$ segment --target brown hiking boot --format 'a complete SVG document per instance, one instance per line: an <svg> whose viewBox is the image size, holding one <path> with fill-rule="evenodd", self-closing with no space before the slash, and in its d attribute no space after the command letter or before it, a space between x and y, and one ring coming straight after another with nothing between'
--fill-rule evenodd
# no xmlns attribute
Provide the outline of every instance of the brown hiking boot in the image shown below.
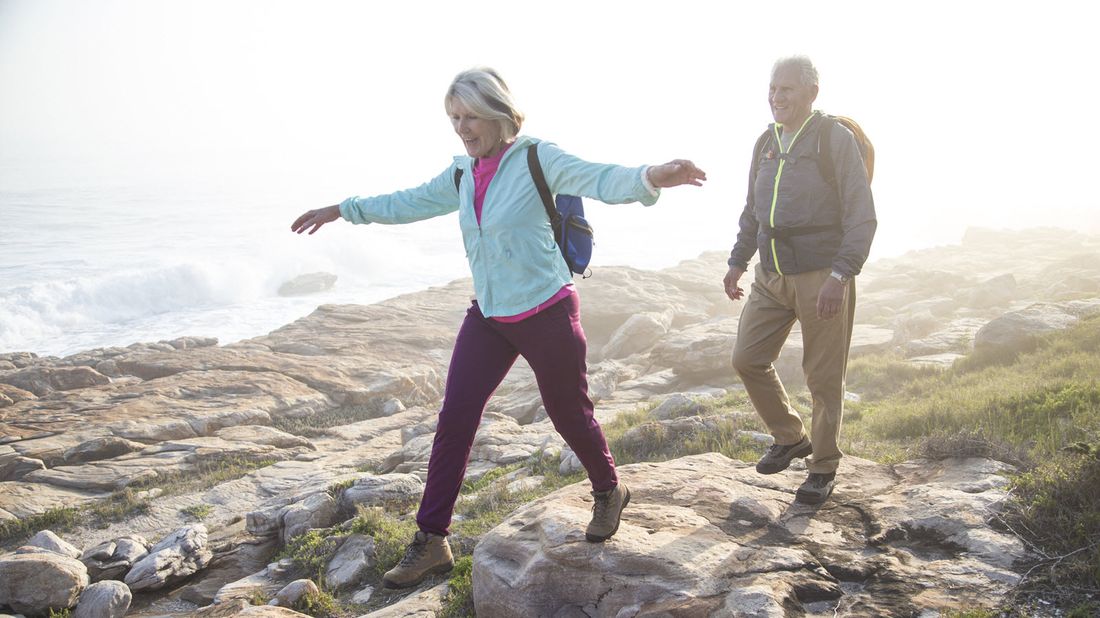
<svg viewBox="0 0 1100 618"><path fill-rule="evenodd" d="M775 474L788 468L792 460L797 457L801 458L812 454L812 446L807 436L803 436L802 440L792 445L785 445L773 444L756 465L756 471L761 474Z"/></svg>
<svg viewBox="0 0 1100 618"><path fill-rule="evenodd" d="M383 585L387 588L405 588L414 586L430 575L448 572L454 567L454 560L446 537L421 531L417 531L412 542L408 545L404 556L399 564L385 573L383 579Z"/></svg>
<svg viewBox="0 0 1100 618"><path fill-rule="evenodd" d="M630 501L630 492L623 482L619 482L614 488L601 492L591 491L594 498L593 511L593 516L586 530L586 539L590 542L603 542L615 534L619 526L622 511Z"/></svg>

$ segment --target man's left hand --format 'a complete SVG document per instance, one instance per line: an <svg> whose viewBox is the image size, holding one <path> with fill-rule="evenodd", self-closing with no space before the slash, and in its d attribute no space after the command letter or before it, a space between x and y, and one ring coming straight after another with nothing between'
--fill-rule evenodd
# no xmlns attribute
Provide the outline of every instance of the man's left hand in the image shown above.
<svg viewBox="0 0 1100 618"><path fill-rule="evenodd" d="M817 315L819 319L828 320L836 316L839 312L844 299L846 284L844 284L832 276L827 276L820 290L817 302Z"/></svg>

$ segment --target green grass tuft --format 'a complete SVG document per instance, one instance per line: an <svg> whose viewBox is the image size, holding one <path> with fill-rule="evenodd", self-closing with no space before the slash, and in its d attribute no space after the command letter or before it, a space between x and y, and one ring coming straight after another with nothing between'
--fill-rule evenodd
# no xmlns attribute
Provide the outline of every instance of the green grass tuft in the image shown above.
<svg viewBox="0 0 1100 618"><path fill-rule="evenodd" d="M324 591L305 594L294 604L293 610L306 614L315 618L336 618L343 615L339 604L335 598L330 594Z"/></svg>
<svg viewBox="0 0 1100 618"><path fill-rule="evenodd" d="M10 541L22 540L34 535L39 531L48 529L55 532L69 531L77 527L83 520L81 509L74 507L52 508L40 514L17 520L7 520L0 522L0 543L6 544Z"/></svg>
<svg viewBox="0 0 1100 618"><path fill-rule="evenodd" d="M381 507L359 507L357 516L353 521L349 530L353 533L367 535L373 537L375 542L375 575L379 577L398 563L404 555L405 548L412 540L418 528L414 520L400 520L387 514Z"/></svg>
<svg viewBox="0 0 1100 618"><path fill-rule="evenodd" d="M436 616L438 618L467 618L475 616L472 598L472 556L466 556L457 560L448 580L448 590L443 600L443 606Z"/></svg>
<svg viewBox="0 0 1100 618"><path fill-rule="evenodd" d="M337 542L335 538L330 535L330 531L321 529L314 529L293 538L288 541L279 557L292 559L297 567L307 574L310 579L323 584L326 566L336 552Z"/></svg>
<svg viewBox="0 0 1100 618"><path fill-rule="evenodd" d="M203 520L212 513L214 509L211 505L203 503L189 506L180 510L180 512L186 516L199 521Z"/></svg>

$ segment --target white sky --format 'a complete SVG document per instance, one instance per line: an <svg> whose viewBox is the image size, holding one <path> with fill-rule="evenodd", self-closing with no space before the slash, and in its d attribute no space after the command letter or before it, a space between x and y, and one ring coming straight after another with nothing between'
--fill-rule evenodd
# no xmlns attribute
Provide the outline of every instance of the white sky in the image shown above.
<svg viewBox="0 0 1100 618"><path fill-rule="evenodd" d="M171 186L286 188L287 200L270 211L284 223L303 209L333 203L348 195L381 193L421 183L442 170L461 148L442 109L442 94L456 72L478 63L498 68L529 118L524 132L551 140L586 159L635 165L690 157L709 173L706 189L669 191L643 225L697 230L702 249L729 247L744 198L749 152L755 138L771 119L765 99L771 64L778 56L804 52L816 60L822 79L817 108L859 119L877 147L875 195L881 225L875 254L958 240L965 225L1008 226L1056 225L1100 233L1096 146L1100 133L1091 115L1098 98L1096 34L1083 2L800 2L586 1L364 2L0 0L0 171L7 188L157 182Z"/></svg>

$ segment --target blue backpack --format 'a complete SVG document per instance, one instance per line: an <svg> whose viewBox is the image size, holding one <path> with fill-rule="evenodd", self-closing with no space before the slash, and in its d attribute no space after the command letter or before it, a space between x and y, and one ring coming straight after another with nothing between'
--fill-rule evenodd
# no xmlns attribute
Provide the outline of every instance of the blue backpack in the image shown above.
<svg viewBox="0 0 1100 618"><path fill-rule="evenodd" d="M527 159L529 170L551 223L555 238L561 253L570 271L585 278L591 276L590 263L594 244L593 229L584 217L583 203L580 197L560 194L553 198L544 176L537 154L537 143L527 147ZM459 187L463 170L456 169L454 179L456 191Z"/></svg>

